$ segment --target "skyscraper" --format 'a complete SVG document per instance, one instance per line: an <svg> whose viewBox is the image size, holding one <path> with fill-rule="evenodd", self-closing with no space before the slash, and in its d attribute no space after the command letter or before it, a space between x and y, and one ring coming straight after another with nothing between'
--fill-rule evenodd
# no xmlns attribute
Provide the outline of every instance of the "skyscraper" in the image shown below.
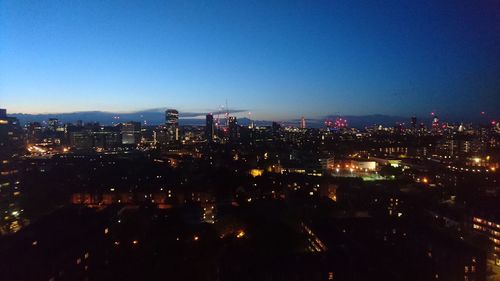
<svg viewBox="0 0 500 281"><path fill-rule="evenodd" d="M238 139L239 137L238 126L237 122L237 118L234 116L229 116L228 120L229 124L228 128L229 130L229 139L230 141L234 141Z"/></svg>
<svg viewBox="0 0 500 281"><path fill-rule="evenodd" d="M19 151L22 151L23 143L23 131L18 119L14 117L8 117L5 110L1 110L0 115L0 155L8 155L16 153Z"/></svg>
<svg viewBox="0 0 500 281"><path fill-rule="evenodd" d="M179 129L178 124L179 114L177 110L175 109L167 109L165 113L165 122L166 136L166 140L167 142L171 142L178 141L179 139Z"/></svg>
<svg viewBox="0 0 500 281"><path fill-rule="evenodd" d="M432 129L436 131L439 130L440 123L439 118L435 115L433 118L431 126L432 126Z"/></svg>
<svg viewBox="0 0 500 281"><path fill-rule="evenodd" d="M211 114L207 114L206 117L205 136L207 140L207 141L211 142L214 138L215 133L214 120L213 115Z"/></svg>
<svg viewBox="0 0 500 281"><path fill-rule="evenodd" d="M300 128L305 129L306 127L306 121L303 115L301 118Z"/></svg>

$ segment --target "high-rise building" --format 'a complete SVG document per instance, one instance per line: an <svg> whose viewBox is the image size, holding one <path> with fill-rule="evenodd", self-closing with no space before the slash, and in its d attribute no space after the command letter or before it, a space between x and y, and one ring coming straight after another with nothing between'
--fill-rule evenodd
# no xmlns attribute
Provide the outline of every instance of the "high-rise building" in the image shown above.
<svg viewBox="0 0 500 281"><path fill-rule="evenodd" d="M500 231L500 222L497 218L491 217L482 217L474 216L472 219L472 229L478 233L488 238L491 242L490 246L488 246L488 254L489 258L493 261L495 265L500 267L500 247L498 247L499 242L498 238L498 234Z"/></svg>
<svg viewBox="0 0 500 281"><path fill-rule="evenodd" d="M23 145L23 132L18 119L14 117L8 117L4 108L0 113L0 154L6 153L7 154L13 154L18 152L22 149Z"/></svg>
<svg viewBox="0 0 500 281"><path fill-rule="evenodd" d="M207 114L206 117L205 136L207 140L209 142L213 140L215 136L215 132L214 119L212 114Z"/></svg>
<svg viewBox="0 0 500 281"><path fill-rule="evenodd" d="M431 125L433 130L438 130L440 125L439 120L440 119L436 116L434 116L432 122L432 124Z"/></svg>
<svg viewBox="0 0 500 281"><path fill-rule="evenodd" d="M300 128L305 129L306 127L306 121L303 115L301 118Z"/></svg>
<svg viewBox="0 0 500 281"><path fill-rule="evenodd" d="M232 141L234 141L238 139L239 137L239 133L237 119L235 116L229 116L228 121L229 139Z"/></svg>
<svg viewBox="0 0 500 281"><path fill-rule="evenodd" d="M121 126L121 134L122 144L127 145L135 145L139 143L140 142L141 134L141 123L139 122L134 122L130 122L122 123Z"/></svg>
<svg viewBox="0 0 500 281"><path fill-rule="evenodd" d="M278 131L279 131L281 127L279 123L276 122L272 122L272 130L273 134L278 133Z"/></svg>
<svg viewBox="0 0 500 281"><path fill-rule="evenodd" d="M179 128L178 124L179 114L177 110L175 109L167 109L165 113L165 126L166 132L165 136L166 138L166 142L171 142L178 141L179 139Z"/></svg>

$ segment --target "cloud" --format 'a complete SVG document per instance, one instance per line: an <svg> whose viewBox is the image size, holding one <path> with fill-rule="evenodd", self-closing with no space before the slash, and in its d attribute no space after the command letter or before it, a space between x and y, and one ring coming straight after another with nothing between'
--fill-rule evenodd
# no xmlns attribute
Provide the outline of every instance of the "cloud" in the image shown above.
<svg viewBox="0 0 500 281"><path fill-rule="evenodd" d="M210 113L214 115L220 114L222 115L226 113L226 111L205 112L186 112L180 111L179 114L180 118L185 118L204 117L208 114ZM162 113L166 111L170 107L163 107L161 108L152 108L133 112L133 114L138 114L157 113ZM245 112L248 110L240 109L232 109L228 111L230 114L237 113Z"/></svg>
<svg viewBox="0 0 500 281"><path fill-rule="evenodd" d="M237 109L235 110L224 111L206 112L181 112L179 113L180 117L185 118L199 117L203 117L208 114L210 113L214 115L219 115L217 114L223 115L227 112L231 114L245 112L248 110L241 110Z"/></svg>

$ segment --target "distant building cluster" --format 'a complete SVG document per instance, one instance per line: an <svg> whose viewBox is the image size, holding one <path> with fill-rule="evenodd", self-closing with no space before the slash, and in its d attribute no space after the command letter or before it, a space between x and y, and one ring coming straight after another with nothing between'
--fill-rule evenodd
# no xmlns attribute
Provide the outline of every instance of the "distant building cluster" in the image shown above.
<svg viewBox="0 0 500 281"><path fill-rule="evenodd" d="M226 113L205 114L205 126L181 126L179 110L167 109L163 124L151 125L129 120L110 125L87 122L64 123L55 118L24 124L0 111L0 239L15 233L23 238L8 240L10 249L22 249L20 256L56 257L37 260L0 258L1 263L13 267L19 264L30 265L31 271L11 270L12 280L28 280L35 274L46 279L91 280L105 269L125 279L149 280L147 273L165 272L164 266L171 266L174 278L202 270L208 277L190 276L190 280L239 280L257 268L264 268L256 280L347 280L355 274L359 280L413 280L472 280L482 281L500 276L500 173L500 128L497 123L479 124L451 124L434 116L427 124L419 123L415 116L389 127L376 124L362 129L351 128L345 118L326 120L322 128L309 128L304 116L290 124L274 121L268 126L259 126ZM179 256L198 261L185 263Z"/></svg>

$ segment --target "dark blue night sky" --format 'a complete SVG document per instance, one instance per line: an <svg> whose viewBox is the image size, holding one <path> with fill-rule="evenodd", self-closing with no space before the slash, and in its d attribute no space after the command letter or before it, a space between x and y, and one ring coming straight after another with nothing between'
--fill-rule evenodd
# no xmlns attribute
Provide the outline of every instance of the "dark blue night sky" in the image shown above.
<svg viewBox="0 0 500 281"><path fill-rule="evenodd" d="M253 118L281 120L304 116L315 118L333 114L358 115L374 114L428 116L431 111L455 118L478 115L483 111L493 119L500 116L500 2L475 0L363 1L225 1L38 1L0 0L0 106L12 112L34 113L94 110L126 112L161 107L172 107L191 112L208 112L217 110L227 100L230 108L252 112Z"/></svg>

